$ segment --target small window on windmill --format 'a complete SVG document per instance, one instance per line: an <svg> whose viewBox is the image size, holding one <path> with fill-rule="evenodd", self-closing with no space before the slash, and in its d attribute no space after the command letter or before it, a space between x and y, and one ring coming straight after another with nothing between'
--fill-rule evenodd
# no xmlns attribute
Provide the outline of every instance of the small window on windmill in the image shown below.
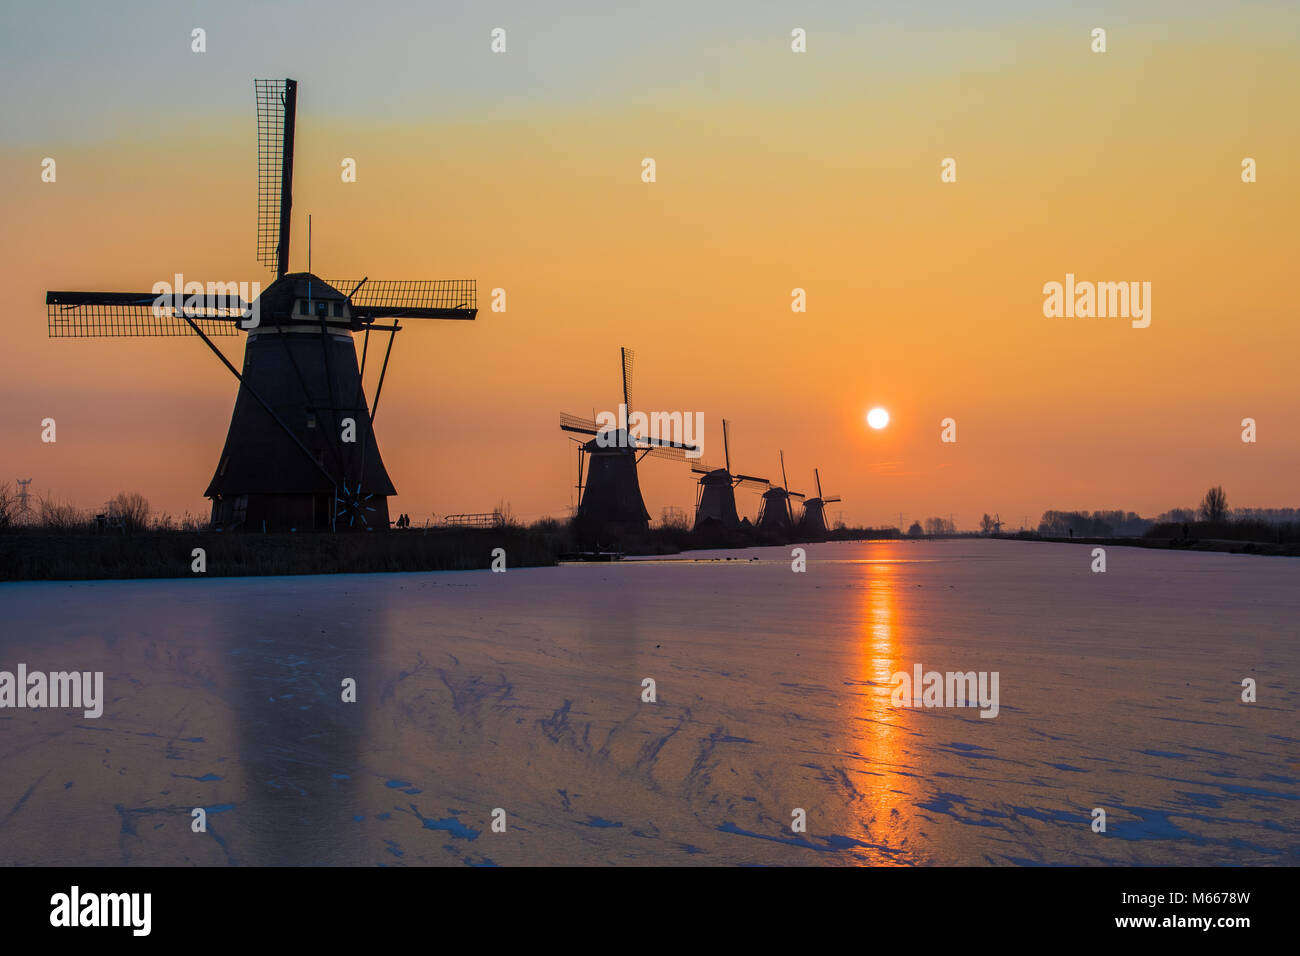
<svg viewBox="0 0 1300 956"><path fill-rule="evenodd" d="M335 301L333 309L333 313L334 317L343 317L343 303L340 301Z"/></svg>
<svg viewBox="0 0 1300 956"><path fill-rule="evenodd" d="M224 476L226 472L229 461L229 456L223 456L219 469L219 476Z"/></svg>
<svg viewBox="0 0 1300 956"><path fill-rule="evenodd" d="M300 314L305 315L309 314L308 309L307 300L299 300L299 310Z"/></svg>
<svg viewBox="0 0 1300 956"><path fill-rule="evenodd" d="M313 430L316 426L316 414L312 411L308 411L307 414L306 427Z"/></svg>
<svg viewBox="0 0 1300 956"><path fill-rule="evenodd" d="M321 318L325 318L328 317L328 302L316 302L316 315Z"/></svg>

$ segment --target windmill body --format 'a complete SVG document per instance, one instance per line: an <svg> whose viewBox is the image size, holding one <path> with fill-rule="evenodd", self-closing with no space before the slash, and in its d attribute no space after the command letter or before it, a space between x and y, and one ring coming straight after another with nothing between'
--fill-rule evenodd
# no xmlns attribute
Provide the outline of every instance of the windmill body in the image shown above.
<svg viewBox="0 0 1300 956"><path fill-rule="evenodd" d="M795 529L795 522L791 498L796 497L803 499L803 494L790 491L785 486L771 486L762 494L762 502L756 527L761 531L773 532L785 536L791 535ZM781 467L783 483L787 484L785 474L783 452L781 452Z"/></svg>
<svg viewBox="0 0 1300 956"><path fill-rule="evenodd" d="M800 533L813 537L824 537L828 531L824 513L824 504L822 499L814 497L805 500L799 523Z"/></svg>
<svg viewBox="0 0 1300 956"><path fill-rule="evenodd" d="M795 530L789 492L783 488L775 486L763 493L757 524L759 530L790 534Z"/></svg>
<svg viewBox="0 0 1300 956"><path fill-rule="evenodd" d="M238 392L225 444L205 496L212 500L212 520L215 526L298 530L327 529L340 519L367 527L388 528L388 497L396 493L378 450L363 389L351 324L351 305L343 294L315 276L289 273L271 285L258 300L261 324L248 333L242 371L243 387ZM283 434L276 418L285 423L310 453L310 458ZM252 397L254 391L267 401L275 417ZM326 330L322 333L317 312L326 312Z"/></svg>
<svg viewBox="0 0 1300 956"><path fill-rule="evenodd" d="M258 150L258 259L276 272L278 278L250 303L228 293L233 283L207 283L208 295L190 298L190 283L163 297L145 293L47 292L47 312L50 337L197 335L239 382L227 438L205 495L212 500L212 525L228 530L368 530L389 528L387 498L397 493L379 453L373 425L395 335L402 319L474 320L477 313L474 280L328 281L308 272L288 273L297 83L293 80L257 80ZM373 400L367 401L363 385L372 332L389 333ZM248 333L242 369L237 370L210 338L234 335ZM359 364L354 336L364 332ZM223 289L213 302L213 286Z"/></svg>
<svg viewBox="0 0 1300 956"><path fill-rule="evenodd" d="M710 524L715 524L727 529L738 529L741 521L736 507L733 478L726 468L709 470L699 479L695 520L694 528L698 530Z"/></svg>
<svg viewBox="0 0 1300 956"><path fill-rule="evenodd" d="M769 484L768 479L732 473L729 452L729 422L723 419L725 467L694 466L691 471L702 476L698 479L696 510L694 528L699 531L712 526L734 531L742 526L736 504L735 489L742 484L766 488Z"/></svg>
<svg viewBox="0 0 1300 956"><path fill-rule="evenodd" d="M650 518L639 484L637 469L637 451L635 445L621 446L620 437L626 442L626 431L605 434L603 442L593 439L582 446L587 458L587 475L579 505L578 516L581 522L600 527L614 526L631 531L645 531L648 527Z"/></svg>
<svg viewBox="0 0 1300 956"><path fill-rule="evenodd" d="M828 533L829 528L825 518L825 505L841 501L840 496L823 497L818 469L814 469L816 486L818 492L817 496L804 500L803 509L799 524L800 533L806 536L814 538L824 538Z"/></svg>

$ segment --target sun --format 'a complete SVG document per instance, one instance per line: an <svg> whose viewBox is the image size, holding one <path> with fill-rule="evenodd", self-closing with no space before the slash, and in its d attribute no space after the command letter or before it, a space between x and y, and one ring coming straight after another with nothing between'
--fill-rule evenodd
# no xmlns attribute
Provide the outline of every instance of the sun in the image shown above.
<svg viewBox="0 0 1300 956"><path fill-rule="evenodd" d="M883 429L889 424L890 418L889 413L883 408L877 407L871 409L867 415L867 422L870 427L877 430Z"/></svg>

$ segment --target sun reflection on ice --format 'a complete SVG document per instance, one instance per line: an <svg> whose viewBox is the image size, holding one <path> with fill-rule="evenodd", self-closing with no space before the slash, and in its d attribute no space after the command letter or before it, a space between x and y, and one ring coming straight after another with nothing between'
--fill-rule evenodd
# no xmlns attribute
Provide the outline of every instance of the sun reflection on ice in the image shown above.
<svg viewBox="0 0 1300 956"><path fill-rule="evenodd" d="M886 558L861 564L866 579L856 666L856 680L863 692L854 696L853 736L866 760L856 786L865 796L859 807L860 822L867 830L871 841L896 851L880 862L916 862L908 847L915 821L911 812L917 796L917 779L906 769L907 711L890 705L891 675L910 666L904 660L907 631L901 617L899 570L903 566L892 561L897 545L883 544L873 558Z"/></svg>

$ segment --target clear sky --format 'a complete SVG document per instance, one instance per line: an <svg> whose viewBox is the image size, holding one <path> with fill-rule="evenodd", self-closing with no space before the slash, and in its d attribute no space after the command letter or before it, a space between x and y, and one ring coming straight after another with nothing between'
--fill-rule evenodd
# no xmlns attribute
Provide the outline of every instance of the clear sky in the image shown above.
<svg viewBox="0 0 1300 956"><path fill-rule="evenodd" d="M196 339L47 340L43 302L46 289L141 289L169 276L271 282L255 259L256 135L252 78L293 76L300 84L292 267L305 269L307 213L313 214L313 271L324 276L478 279L481 311L477 323L410 322L397 341L376 426L401 510L413 515L488 510L504 499L525 516L566 513L576 480L574 447L557 428L558 413L612 409L618 398L618 346L637 350L636 404L646 410L703 411L708 459L720 459L720 418L733 420L733 465L746 472L774 475L783 448L793 488L807 492L815 465L851 522L879 523L953 513L968 528L987 510L1014 524L1047 508L1129 508L1148 514L1195 503L1209 484L1224 484L1232 506L1295 506L1300 449L1295 273L1300 167L1300 8L1290 3L737 3L577 4L301 3L5 3L0 4L0 275L10 299L0 369L0 480L34 476L33 489L92 508L120 490L139 490L161 511L198 513L226 432L236 383ZM1070 272L1086 280L1151 282L1152 320L1044 318L1042 286ZM648 509L694 505L688 470L651 459L641 469ZM875 404L892 412L890 428L871 432L862 417ZM506 289L508 312L488 312L488 289ZM59 422L56 445L39 441L44 417ZM1258 443L1239 441L1244 417L1257 419ZM1107 53L1090 52L1092 28L1107 29ZM1241 182L1242 157L1257 160L1258 183ZM489 51L492 28L507 30L507 53ZM944 157L957 159L957 183L939 181ZM940 421L957 420L957 443L940 442ZM342 158L357 160L357 183L340 181ZM807 53L790 52L793 28L807 30ZM807 313L790 312L794 287L807 290ZM657 183L641 182L642 158L656 159ZM57 182L41 182L42 158L57 160ZM190 52L193 28L206 30L207 53ZM227 339L226 352L238 366L243 339Z"/></svg>

